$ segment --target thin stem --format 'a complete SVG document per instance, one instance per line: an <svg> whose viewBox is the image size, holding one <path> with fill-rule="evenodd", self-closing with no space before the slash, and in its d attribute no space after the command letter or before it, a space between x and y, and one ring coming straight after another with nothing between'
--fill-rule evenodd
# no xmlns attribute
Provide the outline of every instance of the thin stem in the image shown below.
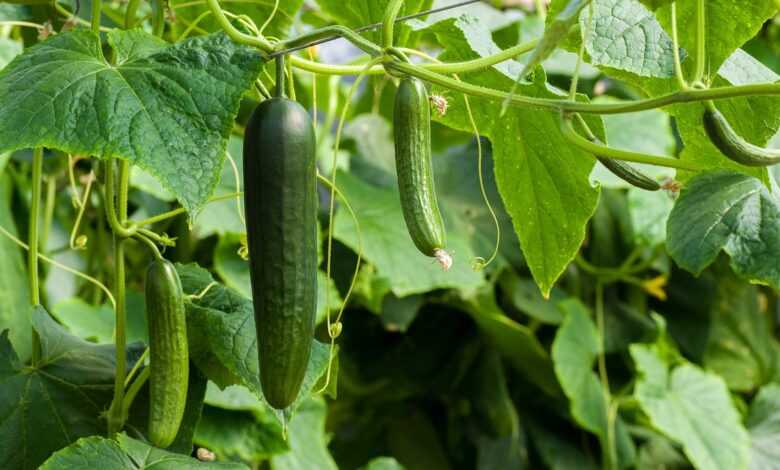
<svg viewBox="0 0 780 470"><path fill-rule="evenodd" d="M130 409L138 393L149 378L151 367L145 367L139 374L127 391L123 398L123 402L121 406L121 415L125 417L129 416Z"/></svg>
<svg viewBox="0 0 780 470"><path fill-rule="evenodd" d="M136 233L133 238L144 244L149 248L153 255L156 260L162 260L162 255L159 249L156 245L148 236L141 233Z"/></svg>
<svg viewBox="0 0 780 470"><path fill-rule="evenodd" d="M126 10L125 17L125 29L130 29L134 27L138 8L140 5L140 0L129 0Z"/></svg>
<svg viewBox="0 0 780 470"><path fill-rule="evenodd" d="M753 95L780 95L780 83L764 83L747 85L700 89L683 90L651 98L623 103L590 103L538 98L519 95L514 95L510 100L510 104L521 107L527 107L593 114L616 114L629 113L658 108L680 103L716 100ZM468 83L458 81L413 64L397 62L393 62L385 65L399 71L419 78L423 80L474 96L503 101L509 97L508 93Z"/></svg>
<svg viewBox="0 0 780 470"><path fill-rule="evenodd" d="M576 95L582 62L583 62L586 45L589 37L592 22L593 12L592 2L589 6L589 13L587 26L584 32L580 47L570 88L569 95L569 99L572 101L576 101Z"/></svg>
<svg viewBox="0 0 780 470"><path fill-rule="evenodd" d="M395 21L403 4L403 0L390 0L386 8L383 20L382 31L382 46L385 48L389 48L393 47Z"/></svg>
<svg viewBox="0 0 780 470"><path fill-rule="evenodd" d="M85 280L95 285L105 293L114 307L115 307L116 303L113 296L107 287L95 278L69 267L50 258L42 254L38 254L39 259L56 267ZM29 245L20 240L3 227L0 225L0 234L1 234L11 240L23 249L29 251Z"/></svg>
<svg viewBox="0 0 780 470"><path fill-rule="evenodd" d="M147 347L142 354L138 359L128 374L125 381L125 388L127 388L133 378L140 368L144 363L149 354L149 348Z"/></svg>
<svg viewBox="0 0 780 470"><path fill-rule="evenodd" d="M696 21L697 27L696 34L696 65L693 83L695 84L701 82L705 74L706 56L706 17L705 0L696 0Z"/></svg>
<svg viewBox="0 0 780 470"><path fill-rule="evenodd" d="M101 0L92 0L92 4L91 15L92 15L91 22L91 26L92 30L96 33L100 31L101 15Z"/></svg>
<svg viewBox="0 0 780 470"><path fill-rule="evenodd" d="M276 58L275 67L276 72L275 89L275 98L284 98L286 78L285 77L286 73L285 64L285 56L280 56Z"/></svg>
<svg viewBox="0 0 780 470"><path fill-rule="evenodd" d="M46 177L46 195L43 216L43 225L40 237L40 246L41 250L46 251L49 237L53 220L56 198L56 177Z"/></svg>
<svg viewBox="0 0 780 470"><path fill-rule="evenodd" d="M40 30L44 29L43 25L36 23L24 21L12 21L0 21L0 26L14 26L34 28Z"/></svg>
<svg viewBox="0 0 780 470"><path fill-rule="evenodd" d="M124 385L126 373L126 345L127 341L126 288L124 242L124 237L115 233L114 240L114 261L115 265L114 280L114 287L116 299L115 346L116 350L114 396L108 412L108 426L109 436L113 437L123 426L126 418L123 405ZM127 220L130 165L126 160L121 160L120 165L120 173L118 186L119 192L116 203L118 212L118 220L111 227L122 227ZM109 179L109 174L113 174L113 169L107 170L113 166L113 160L109 160L107 167L106 178L107 195L105 205L113 208L115 201L108 197L109 188L114 186L113 178Z"/></svg>
<svg viewBox="0 0 780 470"><path fill-rule="evenodd" d="M81 249L85 247L81 246L78 246L77 242L78 234L82 219L90 196L92 184L95 178L94 174L92 171L88 176L88 178L84 192L83 199L78 204L78 213L71 231L69 243L70 249Z"/></svg>
<svg viewBox="0 0 780 470"><path fill-rule="evenodd" d="M608 412L611 401L611 395L606 364L604 339L605 335L604 306L604 284L599 280L596 281L596 297L595 301L596 319L599 336L598 369L605 407L605 411ZM615 459L613 450L609 444L611 430L607 428L607 442L601 444L607 446L603 451L605 458L605 467L610 470L615 468ZM605 421L609 421L608 416Z"/></svg>
<svg viewBox="0 0 780 470"><path fill-rule="evenodd" d="M673 51L675 74L679 85L682 90L687 90L689 87L685 79L682 69L679 49L680 51L679 43L677 17L676 12L676 1L671 2L671 23L672 29Z"/></svg>
<svg viewBox="0 0 780 470"><path fill-rule="evenodd" d="M259 34L262 34L267 26L269 25L274 18L279 8L280 0L275 0L274 6L270 14L265 21L258 30Z"/></svg>
<svg viewBox="0 0 780 470"><path fill-rule="evenodd" d="M705 168L695 163L678 160L674 158L648 155L609 147L592 142L576 133L573 127L571 118L565 117L561 117L561 131L565 139L570 143L589 153L602 157L639 163L644 163L659 166L686 170L697 171L703 170Z"/></svg>
<svg viewBox="0 0 780 470"><path fill-rule="evenodd" d="M226 157L231 167L233 173L235 185L236 193L235 191L236 196L235 197L237 212L238 215L243 227L246 228L246 222L242 206L241 176L238 169L237 165L230 152L226 151Z"/></svg>
<svg viewBox="0 0 780 470"><path fill-rule="evenodd" d="M40 304L39 269L38 265L39 241L38 225L39 223L39 206L40 206L43 158L43 147L38 147L33 150L33 154L31 184L31 199L29 221L28 243L30 248L28 254L28 272L30 287L31 302L34 307ZM36 331L32 329L32 364L35 365L40 361L41 351L40 339Z"/></svg>
<svg viewBox="0 0 780 470"><path fill-rule="evenodd" d="M105 164L105 197L106 217L110 227L116 236L123 238L132 237L137 230L135 226L128 228L124 227L116 212L115 184L114 169L114 159L109 159ZM124 206L126 208L126 201Z"/></svg>
<svg viewBox="0 0 780 470"><path fill-rule="evenodd" d="M164 0L154 0L153 3L154 12L153 21L153 34L158 37L162 37L164 32L165 24L165 5Z"/></svg>
<svg viewBox="0 0 780 470"><path fill-rule="evenodd" d="M198 24L202 21L207 17L213 13L209 10L206 10L199 15L193 22L188 24L187 28L181 33L175 42L178 42L184 39L196 28L197 28Z"/></svg>
<svg viewBox="0 0 780 470"><path fill-rule="evenodd" d="M544 21L546 20L547 13L546 8L546 4L545 6L544 0L534 0L535 2L535 8L538 16Z"/></svg>
<svg viewBox="0 0 780 470"><path fill-rule="evenodd" d="M181 207L138 221L134 222L134 227L142 227L154 224L177 216L186 213L186 209ZM208 203L217 202L243 196L243 192L237 192L218 196L209 199Z"/></svg>

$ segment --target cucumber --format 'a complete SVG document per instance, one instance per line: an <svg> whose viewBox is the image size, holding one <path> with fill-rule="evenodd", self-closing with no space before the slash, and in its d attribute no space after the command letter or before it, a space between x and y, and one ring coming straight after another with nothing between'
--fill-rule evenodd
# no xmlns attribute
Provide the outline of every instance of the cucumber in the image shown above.
<svg viewBox="0 0 780 470"><path fill-rule="evenodd" d="M618 160L595 155L599 162L607 168L612 173L619 178L636 187L650 191L658 191L661 187L659 183L641 172L629 164Z"/></svg>
<svg viewBox="0 0 780 470"><path fill-rule="evenodd" d="M450 256L444 249L446 242L446 234L437 201L431 157L430 128L430 106L428 94L423 83L412 76L401 79L395 98L394 119L394 137L397 178L402 210L407 229L416 247L422 254L435 258L445 270L451 266L452 260Z"/></svg>
<svg viewBox="0 0 780 470"><path fill-rule="evenodd" d="M179 429L186 406L189 374L189 359L185 316L184 297L180 280L175 268L170 262L161 259L153 261L147 270L145 285L145 300L148 319L150 371L149 382L150 406L148 426L149 442L160 448L168 447L174 440Z"/></svg>
<svg viewBox="0 0 780 470"><path fill-rule="evenodd" d="M283 409L290 405L298 395L308 363L314 334L317 291L316 277L317 267L317 204L315 154L316 143L312 122L306 110L296 102L282 97L277 97L262 102L254 111L245 128L244 153L244 185L250 272L257 333L261 384L263 393L269 404L278 409Z"/></svg>
<svg viewBox="0 0 780 470"><path fill-rule="evenodd" d="M780 163L780 151L774 151L757 146L746 141L736 133L725 118L711 102L706 103L703 119L704 128L711 142L728 158L743 165L756 167L769 166Z"/></svg>

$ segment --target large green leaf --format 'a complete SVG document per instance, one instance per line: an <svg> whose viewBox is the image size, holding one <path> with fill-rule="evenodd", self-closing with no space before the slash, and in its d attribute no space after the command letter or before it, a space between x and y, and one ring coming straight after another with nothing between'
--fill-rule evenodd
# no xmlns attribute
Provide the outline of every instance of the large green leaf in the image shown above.
<svg viewBox="0 0 780 470"><path fill-rule="evenodd" d="M259 377L259 369L254 312L252 302L238 293L217 283L211 287L203 297L187 304L187 316L192 360L200 367L208 377L218 383L223 382L226 376L237 379L263 400ZM313 339L311 356L302 387L296 400L284 411L288 416L307 398L314 386L326 370L329 354L329 346ZM208 271L195 265L176 265L185 293L190 294L201 292L214 282Z"/></svg>
<svg viewBox="0 0 780 470"><path fill-rule="evenodd" d="M780 350L772 332L771 319L769 313L761 310L759 299L759 288L736 278L725 265L725 269L718 269L718 282L711 314L711 322L703 362L706 367L721 376L732 390L749 392L771 381L776 376Z"/></svg>
<svg viewBox="0 0 780 470"><path fill-rule="evenodd" d="M500 118L501 102L472 98L471 108L481 134L489 136L493 149L494 170L498 189L507 211L511 217L531 273L545 296L578 250L585 236L585 226L596 207L599 191L591 186L588 177L596 160L592 156L570 146L560 133L558 113L524 108L513 108ZM469 60L494 53L498 50L489 33L476 19L465 15L455 20L442 21L428 28L445 48L439 59L449 61ZM480 72L470 73L465 79L473 83L502 90L510 90L522 66L515 61L507 61ZM473 132L461 96L435 86L433 91L448 99L450 108L446 115L436 118L447 126L466 132ZM539 72L533 84L521 84L517 91L523 95L547 98L564 98L564 94L545 83L544 73ZM603 140L604 129L600 118L586 118L593 131Z"/></svg>
<svg viewBox="0 0 780 470"><path fill-rule="evenodd" d="M776 470L780 461L780 384L771 384L761 388L751 404L746 423L751 437L751 453L750 470Z"/></svg>
<svg viewBox="0 0 780 470"><path fill-rule="evenodd" d="M678 265L696 275L713 262L722 249L731 257L731 267L740 275L750 280L767 284L780 290L780 268L776 261L776 255L780 250L780 228L777 223L780 218L780 202L758 179L728 171L714 171L702 174L691 180L683 191L670 215L667 227L667 250Z"/></svg>
<svg viewBox="0 0 780 470"><path fill-rule="evenodd" d="M634 344L629 348L639 374L634 395L642 409L648 416L653 426L674 441L682 445L685 453L696 468L718 470L747 470L749 457L750 439L734 406L725 383L719 376L705 372L696 366L685 362L673 367L674 358L665 353L662 344Z"/></svg>
<svg viewBox="0 0 780 470"><path fill-rule="evenodd" d="M68 445L81 437L105 433L107 424L102 417L112 398L115 367L115 351L112 345L95 345L70 335L51 319L41 306L33 311L32 323L41 340L41 361L35 366L23 366L8 339L7 330L0 335L0 443L0 468L31 470L36 468L55 451ZM130 347L128 365L132 365L140 353L140 347Z"/></svg>
<svg viewBox="0 0 780 470"><path fill-rule="evenodd" d="M211 406L206 406L196 432L195 439L196 444L206 448L215 453L219 460L234 460L239 459L245 462L259 462L278 454L286 452L289 448L289 444L282 438L282 427L269 408L263 416L254 415L244 412L232 411Z"/></svg>
<svg viewBox="0 0 780 470"><path fill-rule="evenodd" d="M27 271L19 247L5 236L0 235L0 276L3 280L0 284L0 331L9 329L10 340L19 356L23 362L29 359L31 351L31 326L29 314L29 287L27 281ZM10 206L12 185L10 179L7 175L3 175L0 168L0 226L15 237L17 233Z"/></svg>
<svg viewBox="0 0 780 470"><path fill-rule="evenodd" d="M444 287L475 287L483 283L483 275L472 270L470 262L475 255L465 233L451 229L448 234L448 250L454 253L454 263L451 269L445 272L433 260L419 253L408 234L401 210L400 199L396 188L381 188L367 183L348 173L340 173L337 182L340 189L349 201L356 213L362 238L363 257L375 266L380 274L389 280L393 293L400 297ZM359 250L359 240L356 228L347 210L339 210L335 220L334 237L355 251Z"/></svg>
<svg viewBox="0 0 780 470"><path fill-rule="evenodd" d="M620 468L631 467L635 457L635 449L620 417L615 418L614 427L611 431L607 411L609 407L603 386L593 369L599 354L604 354L599 333L583 305L578 300L565 300L558 305L565 314L564 322L558 330L552 348L552 356L556 374L563 390L570 402L571 413L578 424L597 435L604 451L611 447L610 439L614 439L615 447Z"/></svg>
<svg viewBox="0 0 780 470"><path fill-rule="evenodd" d="M673 46L672 40L659 24L654 15L637 0L592 0L593 15L585 46L592 64L626 71L642 76L669 78L674 75ZM579 18L581 30L586 31L588 27L589 14L586 10Z"/></svg>
<svg viewBox="0 0 780 470"><path fill-rule="evenodd" d="M244 465L236 463L202 462L191 457L166 451L152 447L141 441L133 439L122 433L117 436L117 440L113 440L95 436L80 439L72 445L57 452L41 466L41 470L87 470L91 469L112 470L156 469L161 470L211 470L244 470L248 468Z"/></svg>
<svg viewBox="0 0 780 470"><path fill-rule="evenodd" d="M214 190L221 172L227 138L242 95L250 87L260 70L260 56L256 51L234 44L223 33L197 38L164 48L155 37L138 31L114 31L107 36L120 62L113 64L104 59L98 35L88 30L81 29L57 35L27 50L0 72L0 100L5 104L0 111L0 151L41 146L56 148L71 153L126 159L153 174L171 191L189 212L197 213Z"/></svg>
<svg viewBox="0 0 780 470"><path fill-rule="evenodd" d="M325 430L326 406L324 400L320 398L312 398L302 403L297 413L289 424L288 431L288 436L290 448L289 452L274 456L271 460L271 469L276 470L308 470L314 468L321 470L337 470L337 466L328 452Z"/></svg>

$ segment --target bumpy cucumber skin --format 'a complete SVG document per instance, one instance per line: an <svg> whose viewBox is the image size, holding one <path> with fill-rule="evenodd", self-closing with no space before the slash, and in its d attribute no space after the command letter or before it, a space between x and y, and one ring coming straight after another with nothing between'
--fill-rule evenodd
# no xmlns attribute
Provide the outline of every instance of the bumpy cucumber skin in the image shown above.
<svg viewBox="0 0 780 470"><path fill-rule="evenodd" d="M401 79L395 98L394 117L394 132L396 167L400 197L403 214L408 231L416 247L426 256L436 256L436 252L444 248L446 241L445 230L437 202L431 157L430 126L430 107L428 94L422 82L412 76Z"/></svg>
<svg viewBox="0 0 780 470"><path fill-rule="evenodd" d="M307 111L296 102L285 98L274 98L262 102L254 111L246 127L244 146L244 184L250 271L258 341L261 385L266 401L278 410L290 405L298 395L309 360L315 325L317 289L317 242L316 145L313 125Z"/></svg>
<svg viewBox="0 0 780 470"><path fill-rule="evenodd" d="M603 157L596 155L596 158L611 172L616 176L636 187L650 191L658 191L661 187L659 183L637 170L632 166L627 163L614 159Z"/></svg>
<svg viewBox="0 0 780 470"><path fill-rule="evenodd" d="M735 132L726 119L714 106L709 106L704 113L703 122L706 133L713 144L725 155L730 159L743 165L756 167L769 166L780 163L780 152L762 148L745 141Z"/></svg>
<svg viewBox="0 0 780 470"><path fill-rule="evenodd" d="M145 296L149 330L149 343L150 371L149 382L150 404L148 431L150 441L156 446L162 448L168 447L174 440L179 429L186 406L189 374L189 364L184 297L180 280L174 266L166 260L157 260L152 262L146 273Z"/></svg>

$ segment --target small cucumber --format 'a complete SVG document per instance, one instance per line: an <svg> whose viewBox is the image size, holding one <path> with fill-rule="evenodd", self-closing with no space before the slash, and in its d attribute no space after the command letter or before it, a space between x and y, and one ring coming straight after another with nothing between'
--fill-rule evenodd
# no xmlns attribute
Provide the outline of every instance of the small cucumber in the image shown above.
<svg viewBox="0 0 780 470"><path fill-rule="evenodd" d="M314 334L317 292L317 210L315 134L308 112L296 102L282 97L276 97L262 102L255 110L245 128L244 153L244 180L249 262L257 331L261 386L266 400L276 409L283 409L290 405L298 395L308 363Z"/></svg>
<svg viewBox="0 0 780 470"><path fill-rule="evenodd" d="M146 272L145 293L146 310L148 315L150 372L149 381L150 407L148 427L149 440L156 446L162 448L168 447L174 440L180 427L186 404L189 374L189 361L185 315L184 296L180 280L175 268L171 263L165 260L154 260Z"/></svg>
<svg viewBox="0 0 780 470"><path fill-rule="evenodd" d="M656 181L644 174L627 163L617 160L596 155L597 160L612 173L619 178L636 187L650 191L656 191L661 188L660 184Z"/></svg>
<svg viewBox="0 0 780 470"><path fill-rule="evenodd" d="M780 163L780 151L774 151L757 146L746 141L736 133L723 115L717 109L711 101L705 104L706 109L703 118L704 128L711 142L728 158L743 165L756 167L769 166Z"/></svg>
<svg viewBox="0 0 780 470"><path fill-rule="evenodd" d="M452 260L450 256L444 249L446 242L445 230L437 201L431 157L430 126L430 106L428 94L423 83L416 78L406 77L401 80L395 97L394 118L394 133L396 168L402 210L406 225L413 242L420 252L427 256L434 257L445 270L451 266Z"/></svg>

